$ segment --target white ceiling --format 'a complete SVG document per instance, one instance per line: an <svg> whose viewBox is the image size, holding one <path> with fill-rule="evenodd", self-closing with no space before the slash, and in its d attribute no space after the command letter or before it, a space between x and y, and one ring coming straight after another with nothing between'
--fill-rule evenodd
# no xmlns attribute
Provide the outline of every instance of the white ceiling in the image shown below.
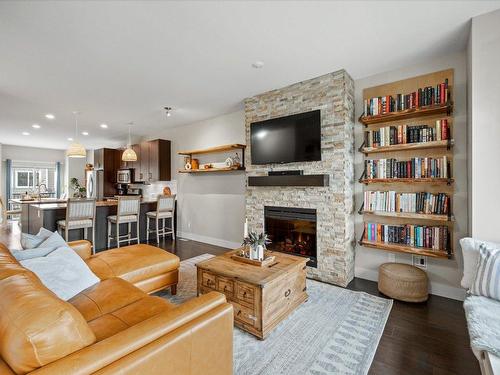
<svg viewBox="0 0 500 375"><path fill-rule="evenodd" d="M126 142L126 122L135 121L133 133L138 136L153 136L166 127L177 126L209 118L241 108L243 98L343 68L356 79L397 68L443 54L464 50L468 34L468 22L471 17L500 8L500 1L425 1L249 2L58 2L42 2L0 1L0 143L64 149L69 144L66 138L74 135L73 110L80 110L80 129L91 133L88 137L78 137L87 147L120 146ZM167 119L162 109L166 105L174 107L173 115ZM261 70L250 66L256 59L266 62ZM57 119L51 121L44 119L45 113L54 113ZM43 128L36 130L31 128L32 123L39 123ZM99 124L105 122L110 126L107 130L100 129ZM30 136L20 135L24 131L31 132Z"/></svg>

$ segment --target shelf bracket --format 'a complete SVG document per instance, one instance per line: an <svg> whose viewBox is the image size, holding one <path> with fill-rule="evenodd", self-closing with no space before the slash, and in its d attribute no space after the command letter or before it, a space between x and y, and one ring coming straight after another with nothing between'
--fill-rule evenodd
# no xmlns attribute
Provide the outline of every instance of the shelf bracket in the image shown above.
<svg viewBox="0 0 500 375"><path fill-rule="evenodd" d="M363 143L361 145L358 149L358 151L364 153L363 150L364 147L366 143L366 141L363 141Z"/></svg>
<svg viewBox="0 0 500 375"><path fill-rule="evenodd" d="M366 169L358 180L359 183L364 183L362 182L363 180L366 176Z"/></svg>
<svg viewBox="0 0 500 375"><path fill-rule="evenodd" d="M451 148L451 138L449 134L448 133L447 146L447 150L450 150Z"/></svg>
<svg viewBox="0 0 500 375"><path fill-rule="evenodd" d="M358 214L362 215L364 210L364 201L358 211Z"/></svg>

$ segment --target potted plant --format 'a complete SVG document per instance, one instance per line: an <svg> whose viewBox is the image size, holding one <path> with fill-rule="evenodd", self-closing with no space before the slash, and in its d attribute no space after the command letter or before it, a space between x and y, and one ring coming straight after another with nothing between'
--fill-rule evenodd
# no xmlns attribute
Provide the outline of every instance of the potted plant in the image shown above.
<svg viewBox="0 0 500 375"><path fill-rule="evenodd" d="M71 178L70 181L70 186L74 193L73 192L73 197L76 198L85 198L86 196L86 188L83 186L81 186L77 178Z"/></svg>
<svg viewBox="0 0 500 375"><path fill-rule="evenodd" d="M266 233L262 233L258 234L255 232L250 232L247 237L244 238L243 243L244 246L250 246L249 258L253 260L260 260L260 261L264 260L264 251L267 244L271 243L271 241Z"/></svg>

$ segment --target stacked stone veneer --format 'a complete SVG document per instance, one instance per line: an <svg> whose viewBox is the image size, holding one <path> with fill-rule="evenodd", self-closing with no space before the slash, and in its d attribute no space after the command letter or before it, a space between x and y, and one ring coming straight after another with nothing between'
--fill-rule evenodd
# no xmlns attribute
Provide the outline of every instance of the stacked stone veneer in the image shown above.
<svg viewBox="0 0 500 375"><path fill-rule="evenodd" d="M354 278L354 175L354 84L352 78L342 70L245 99L246 131L246 144L247 176L266 175L269 170L303 170L305 174L329 174L330 183L328 187L246 187L246 214L251 230L264 231L264 206L272 206L312 208L317 210L317 268L308 267L307 273L310 278L345 286ZM321 109L321 132L322 160L317 162L306 162L285 164L251 165L250 123L254 122L309 111Z"/></svg>

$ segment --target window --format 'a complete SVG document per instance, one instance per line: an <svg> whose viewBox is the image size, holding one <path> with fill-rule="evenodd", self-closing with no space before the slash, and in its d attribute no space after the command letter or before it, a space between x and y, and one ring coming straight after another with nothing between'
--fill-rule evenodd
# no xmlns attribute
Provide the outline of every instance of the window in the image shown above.
<svg viewBox="0 0 500 375"><path fill-rule="evenodd" d="M25 188L30 189L34 187L34 173L33 171L21 170L16 170L15 173L15 187L18 188Z"/></svg>

